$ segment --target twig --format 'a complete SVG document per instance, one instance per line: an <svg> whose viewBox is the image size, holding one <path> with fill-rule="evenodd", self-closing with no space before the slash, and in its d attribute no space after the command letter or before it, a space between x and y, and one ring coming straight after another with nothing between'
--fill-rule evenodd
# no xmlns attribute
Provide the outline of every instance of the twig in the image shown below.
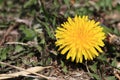
<svg viewBox="0 0 120 80"><path fill-rule="evenodd" d="M27 43L17 42L8 42L5 44L18 44L26 46L29 45Z"/></svg>
<svg viewBox="0 0 120 80"><path fill-rule="evenodd" d="M11 67L16 69L30 73L38 76L49 80L49 77L47 77L43 75L33 72L29 71L26 71L25 69L18 67L17 67L13 65L7 64L9 63L1 62L0 60L0 64L3 64ZM48 67L46 68L48 68L52 67L50 66Z"/></svg>
<svg viewBox="0 0 120 80"><path fill-rule="evenodd" d="M21 45L25 46L34 47L38 45L36 42L28 41L27 43L19 42L8 42L4 44L15 45Z"/></svg>
<svg viewBox="0 0 120 80"><path fill-rule="evenodd" d="M90 72L90 71L87 64L87 60L85 63L86 68L88 72L89 74Z"/></svg>

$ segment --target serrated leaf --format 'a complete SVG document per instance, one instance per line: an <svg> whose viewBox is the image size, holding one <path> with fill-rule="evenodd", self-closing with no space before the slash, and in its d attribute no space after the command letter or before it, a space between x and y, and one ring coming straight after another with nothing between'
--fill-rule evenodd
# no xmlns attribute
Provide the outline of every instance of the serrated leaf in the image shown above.
<svg viewBox="0 0 120 80"><path fill-rule="evenodd" d="M15 50L15 52L20 52L24 50L24 48L20 45L16 45Z"/></svg>
<svg viewBox="0 0 120 80"><path fill-rule="evenodd" d="M4 49L1 56L1 60L5 60L7 57L7 51L8 50Z"/></svg>
<svg viewBox="0 0 120 80"><path fill-rule="evenodd" d="M96 73L97 71L97 62L95 63L94 64L90 66L90 69Z"/></svg>
<svg viewBox="0 0 120 80"><path fill-rule="evenodd" d="M69 72L68 71L66 66L62 60L61 59L61 63L62 71L65 73Z"/></svg>
<svg viewBox="0 0 120 80"><path fill-rule="evenodd" d="M35 36L35 32L34 31L30 29L25 29L27 30L23 33L25 33L25 37L27 38L24 39L29 40L30 40L34 38Z"/></svg>
<svg viewBox="0 0 120 80"><path fill-rule="evenodd" d="M48 57L48 59L46 61L46 65L49 65L51 63L52 59Z"/></svg>
<svg viewBox="0 0 120 80"><path fill-rule="evenodd" d="M20 30L21 30L24 35L23 38L25 40L30 40L34 39L34 38L36 35L35 31L26 27L25 25L21 25L19 29Z"/></svg>
<svg viewBox="0 0 120 80"><path fill-rule="evenodd" d="M94 73L90 73L91 76L95 78L95 80L101 80L99 76L100 75L98 75Z"/></svg>
<svg viewBox="0 0 120 80"><path fill-rule="evenodd" d="M68 72L67 67L65 65L62 69L63 72L66 73Z"/></svg>
<svg viewBox="0 0 120 80"><path fill-rule="evenodd" d="M97 57L97 58L102 61L106 61L107 59L105 55L103 54L102 54Z"/></svg>
<svg viewBox="0 0 120 80"><path fill-rule="evenodd" d="M1 48L0 51L0 59L1 61L6 59L7 57L7 53L9 52L9 48Z"/></svg>
<svg viewBox="0 0 120 80"><path fill-rule="evenodd" d="M40 44L45 44L45 39L43 37L40 42Z"/></svg>
<svg viewBox="0 0 120 80"><path fill-rule="evenodd" d="M65 65L63 61L61 59L61 67L64 67Z"/></svg>
<svg viewBox="0 0 120 80"><path fill-rule="evenodd" d="M31 57L35 54L32 52L31 52L26 56Z"/></svg>
<svg viewBox="0 0 120 80"><path fill-rule="evenodd" d="M111 65L115 67L117 66L117 62L116 58L112 61Z"/></svg>

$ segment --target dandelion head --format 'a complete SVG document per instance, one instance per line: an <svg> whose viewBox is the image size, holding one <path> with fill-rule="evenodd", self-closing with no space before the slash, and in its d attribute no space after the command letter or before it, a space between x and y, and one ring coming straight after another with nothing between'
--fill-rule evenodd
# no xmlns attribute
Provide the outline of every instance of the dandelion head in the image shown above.
<svg viewBox="0 0 120 80"><path fill-rule="evenodd" d="M57 27L55 36L57 40L56 39L56 43L55 41L56 46L59 46L58 50L62 52L59 53L63 54L67 53L66 59L72 58L71 59L71 61L76 61L78 64L78 62L82 63L83 61L83 57L86 60L94 60L92 59L99 55L99 52L103 52L101 48L99 48L104 46L103 40L105 39L105 32L104 34L103 29L99 24L101 23L97 22L93 21L95 20L90 20L89 21L88 16L76 16L73 18L68 17L67 21L60 25L62 26L58 27Z"/></svg>

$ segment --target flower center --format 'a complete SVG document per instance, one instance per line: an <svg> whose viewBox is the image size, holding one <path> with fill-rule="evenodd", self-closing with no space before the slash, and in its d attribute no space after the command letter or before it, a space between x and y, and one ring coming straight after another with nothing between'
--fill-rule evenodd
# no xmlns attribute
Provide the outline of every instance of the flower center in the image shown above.
<svg viewBox="0 0 120 80"><path fill-rule="evenodd" d="M73 42L74 42L76 46L74 47L78 48L82 47L82 48L86 47L84 46L87 45L87 44L90 39L89 36L90 38L90 34L88 34L85 30L81 29L83 30L74 30L72 35L74 36L72 36Z"/></svg>

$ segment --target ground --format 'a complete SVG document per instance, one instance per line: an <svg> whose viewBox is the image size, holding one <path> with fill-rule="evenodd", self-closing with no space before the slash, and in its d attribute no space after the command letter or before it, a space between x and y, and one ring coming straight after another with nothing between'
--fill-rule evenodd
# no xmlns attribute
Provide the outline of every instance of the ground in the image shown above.
<svg viewBox="0 0 120 80"><path fill-rule="evenodd" d="M119 69L120 63L119 65L120 57L120 15L119 17L120 11L120 1L118 0L7 0L1 0L0 3L0 58L0 79L4 80L6 76L11 78L6 78L9 80L39 80L51 78L49 79L54 80L119 80L120 78L120 73ZM57 27L58 26L67 20L68 17L75 17L73 16L78 15L82 16L85 15L89 16L90 19L94 19L95 21L99 21L101 25L104 29L105 35L106 33L106 39L104 40L105 46L101 48L103 49L104 53L99 56L93 60L91 61L85 61L82 63L71 62L70 60L66 60L66 55L61 55L59 51L57 50L58 48L55 44L56 39L55 36L55 31ZM31 70L26 72L26 69L30 69ZM39 66L38 70L35 66ZM8 74L13 74L12 76ZM4 77L2 77L3 75L4 73ZM17 72L22 72L20 73Z"/></svg>

